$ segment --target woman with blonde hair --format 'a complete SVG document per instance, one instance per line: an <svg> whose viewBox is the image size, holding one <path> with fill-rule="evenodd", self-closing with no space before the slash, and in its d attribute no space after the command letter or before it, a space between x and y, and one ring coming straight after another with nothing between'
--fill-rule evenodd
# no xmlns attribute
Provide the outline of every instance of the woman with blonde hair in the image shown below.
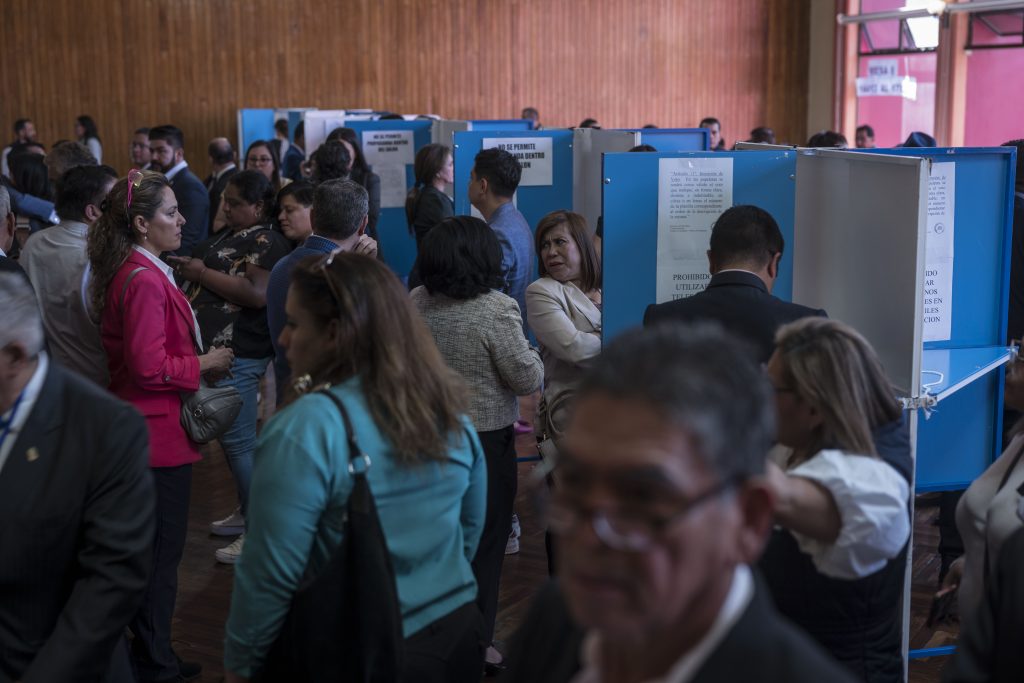
<svg viewBox="0 0 1024 683"><path fill-rule="evenodd" d="M776 528L759 565L780 611L803 628L864 682L902 681L900 601L910 527L909 500L912 471L909 438L896 394L871 346L859 333L841 322L815 317L800 320L780 328L767 372L775 393L779 445L771 452L767 477L776 495Z"/></svg>

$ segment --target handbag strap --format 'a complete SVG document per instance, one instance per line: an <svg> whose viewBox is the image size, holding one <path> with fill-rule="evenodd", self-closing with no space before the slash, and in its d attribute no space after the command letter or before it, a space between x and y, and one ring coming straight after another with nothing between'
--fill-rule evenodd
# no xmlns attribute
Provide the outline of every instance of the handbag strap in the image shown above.
<svg viewBox="0 0 1024 683"><path fill-rule="evenodd" d="M358 444L353 427L347 410L341 400L328 389L322 389L317 392L327 397L334 403L340 414L344 424L349 452L349 472L355 476L361 476L366 474L371 465L371 459L361 449ZM356 468L356 462L362 460L363 467L361 470Z"/></svg>
<svg viewBox="0 0 1024 683"><path fill-rule="evenodd" d="M123 284L120 296L120 307L123 312L124 306L124 301L127 289L130 283L138 273L149 269L143 266L138 266L128 275Z"/></svg>

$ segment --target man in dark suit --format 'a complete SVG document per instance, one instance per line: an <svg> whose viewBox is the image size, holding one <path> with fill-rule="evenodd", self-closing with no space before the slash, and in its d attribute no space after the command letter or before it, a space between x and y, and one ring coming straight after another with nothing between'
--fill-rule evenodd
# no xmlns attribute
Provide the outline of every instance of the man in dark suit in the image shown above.
<svg viewBox="0 0 1024 683"><path fill-rule="evenodd" d="M17 262L7 256L8 251L12 248L15 237L16 223L16 218L11 208L10 197L6 188L0 185L0 272L16 272L28 282L27 275Z"/></svg>
<svg viewBox="0 0 1024 683"><path fill-rule="evenodd" d="M294 181L302 178L301 168L305 158L304 121L297 123L294 134L294 142L288 147L282 160L282 166L281 175Z"/></svg>
<svg viewBox="0 0 1024 683"><path fill-rule="evenodd" d="M721 215L713 226L708 255L711 279L706 289L690 297L647 307L644 317L644 325L649 326L665 321L683 321L712 320L721 324L729 331L755 345L759 362L766 363L773 352L775 333L780 326L804 317L826 315L825 311L783 301L771 294L778 272L785 243L776 221L769 213L755 206L742 205L730 208Z"/></svg>
<svg viewBox="0 0 1024 683"><path fill-rule="evenodd" d="M134 409L72 372L64 370L42 351L43 331L35 296L29 285L13 274L0 272L0 292L4 323L0 330L0 645L0 681L43 682L81 680L119 682L134 681L122 632L142 601L152 558L154 495L148 464L148 438L144 420Z"/></svg>
<svg viewBox="0 0 1024 683"><path fill-rule="evenodd" d="M219 209L221 197L231 177L238 172L234 157L234 150L229 140L223 137L218 137L210 141L208 150L211 166L211 173L204 182L208 190L209 202L209 231L213 232L213 225Z"/></svg>
<svg viewBox="0 0 1024 683"><path fill-rule="evenodd" d="M151 129L149 134L152 170L164 173L168 180L178 202L178 212L187 220L182 228L181 247L173 253L180 256L191 255L192 248L207 237L209 229L209 220L210 198L206 187L189 169L184 157L184 136L180 129L172 125L162 125Z"/></svg>
<svg viewBox="0 0 1024 683"><path fill-rule="evenodd" d="M694 683L757 681L764 683L845 683L854 679L808 638L778 614L750 566L760 556L773 523L774 501L765 476L766 453L774 439L773 401L767 380L745 344L711 324L665 326L628 332L606 347L580 385L566 434L561 441L548 510L549 529L555 534L560 581L543 592L524 623L509 654L507 680L554 683L580 681L685 680Z"/></svg>

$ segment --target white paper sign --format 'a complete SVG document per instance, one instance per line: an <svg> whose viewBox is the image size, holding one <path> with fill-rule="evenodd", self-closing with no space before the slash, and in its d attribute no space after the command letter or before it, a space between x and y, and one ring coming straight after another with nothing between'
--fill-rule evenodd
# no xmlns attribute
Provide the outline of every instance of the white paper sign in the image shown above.
<svg viewBox="0 0 1024 683"><path fill-rule="evenodd" d="M894 77L898 75L898 59L892 58L882 58L880 59L870 59L867 63L867 73L869 77Z"/></svg>
<svg viewBox="0 0 1024 683"><path fill-rule="evenodd" d="M503 149L515 156L522 166L522 175L519 186L549 186L553 184L553 152L552 137L521 137L519 138L485 138L482 142L482 149L496 148Z"/></svg>
<svg viewBox="0 0 1024 683"><path fill-rule="evenodd" d="M872 76L856 78L857 97L901 97L916 102L918 85L915 78L907 76L902 77L892 76Z"/></svg>
<svg viewBox="0 0 1024 683"><path fill-rule="evenodd" d="M415 152L414 148L413 131L391 130L393 131L363 131L362 136L363 151L367 161L374 168L374 172L378 172L377 167L410 165L414 163Z"/></svg>
<svg viewBox="0 0 1024 683"><path fill-rule="evenodd" d="M687 297L704 290L710 278L707 256L712 225L725 210L732 206L733 186L733 160L729 158L708 159L695 158L691 159L659 159L658 234L656 285L656 302L660 303Z"/></svg>
<svg viewBox="0 0 1024 683"><path fill-rule="evenodd" d="M373 170L380 178L380 208L400 208L405 206L405 201L408 190L405 165L373 165Z"/></svg>
<svg viewBox="0 0 1024 683"><path fill-rule="evenodd" d="M950 339L953 283L954 246L955 177L955 163L932 163L928 191L928 216L926 238L926 265L925 270L923 336L923 341L945 341Z"/></svg>

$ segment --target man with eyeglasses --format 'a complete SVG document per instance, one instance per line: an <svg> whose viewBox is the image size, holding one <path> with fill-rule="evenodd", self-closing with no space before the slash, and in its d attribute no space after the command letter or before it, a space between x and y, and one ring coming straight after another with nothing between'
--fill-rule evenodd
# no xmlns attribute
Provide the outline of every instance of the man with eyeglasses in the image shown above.
<svg viewBox="0 0 1024 683"><path fill-rule="evenodd" d="M605 683L613 681L692 683L731 681L843 683L854 679L776 612L766 591L750 568L760 555L772 526L774 501L765 481L765 455L775 436L770 389L749 348L714 326L669 325L627 333L607 347L583 382L553 473L554 482L547 509L550 528L558 537L559 580L542 590L513 645L507 681Z"/></svg>

